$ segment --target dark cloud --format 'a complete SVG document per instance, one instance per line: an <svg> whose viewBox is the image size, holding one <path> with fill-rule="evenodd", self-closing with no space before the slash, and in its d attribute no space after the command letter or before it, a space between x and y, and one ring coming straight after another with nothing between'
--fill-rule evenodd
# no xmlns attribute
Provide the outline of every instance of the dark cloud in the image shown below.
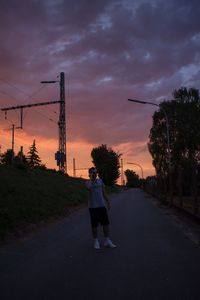
<svg viewBox="0 0 200 300"><path fill-rule="evenodd" d="M1 39L0 54L0 78L4 79L25 91L29 95L40 88L39 81L47 79L55 79L59 72L64 71L66 75L67 123L68 137L71 141L82 140L92 143L107 143L112 144L142 141L147 139L151 123L152 107L142 107L128 103L127 98L133 97L158 101L163 98L171 97L173 90L183 85L192 85L199 89L199 69L200 34L199 25L200 5L198 1L174 0L166 1L162 0L154 1L125 1L104 0L100 1L72 0L65 1L59 0L29 0L25 1L9 0L0 2L0 35ZM45 89L46 93L39 93L37 98L20 95L0 80L0 99L1 107L14 102L17 96L18 103L52 99L59 97L59 88L55 87L54 91ZM55 133L55 123L48 121L48 115L57 120L57 116L52 112L54 108L46 107L44 118L39 113L29 112L30 118L27 122L26 131L52 137ZM44 119L49 123L48 127L53 130L46 130ZM39 121L32 126L34 119ZM5 92L14 97L6 96Z"/></svg>

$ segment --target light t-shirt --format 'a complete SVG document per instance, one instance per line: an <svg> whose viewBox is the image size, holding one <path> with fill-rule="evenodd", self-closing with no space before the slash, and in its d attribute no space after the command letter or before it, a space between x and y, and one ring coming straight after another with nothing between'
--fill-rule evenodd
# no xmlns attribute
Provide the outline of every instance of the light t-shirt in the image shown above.
<svg viewBox="0 0 200 300"><path fill-rule="evenodd" d="M89 191L89 195L88 204L89 208L105 207L105 200L103 194L103 189L105 186L102 180L98 178L94 181L94 182L90 180L86 182L86 186L92 189Z"/></svg>

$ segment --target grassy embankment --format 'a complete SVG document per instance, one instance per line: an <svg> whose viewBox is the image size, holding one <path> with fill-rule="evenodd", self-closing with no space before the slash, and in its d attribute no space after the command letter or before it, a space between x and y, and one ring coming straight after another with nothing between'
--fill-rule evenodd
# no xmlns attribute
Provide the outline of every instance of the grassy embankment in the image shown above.
<svg viewBox="0 0 200 300"><path fill-rule="evenodd" d="M87 204L87 199L88 193L85 187L85 180L80 178L74 178L66 176L50 170L44 170L38 169L32 170L8 166L0 165L0 241L4 241L11 235L19 235L24 232L33 230L42 224L48 223L54 220L67 215L75 209ZM113 189L108 191L109 192L113 192Z"/></svg>

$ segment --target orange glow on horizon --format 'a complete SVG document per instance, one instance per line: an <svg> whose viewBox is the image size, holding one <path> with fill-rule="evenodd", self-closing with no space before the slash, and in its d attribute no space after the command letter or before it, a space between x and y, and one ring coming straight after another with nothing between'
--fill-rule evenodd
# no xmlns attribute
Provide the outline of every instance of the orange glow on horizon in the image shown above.
<svg viewBox="0 0 200 300"><path fill-rule="evenodd" d="M32 144L34 139L36 140L36 145L38 152L43 164L45 164L48 168L57 169L56 162L54 158L54 155L58 147L58 143L57 139L48 139L44 137L38 136L33 136L29 135L25 132L20 130L16 130L15 135L15 153L17 154L21 146L23 146L24 154L26 155L29 149ZM123 165L123 170L130 169L134 171L141 177L141 169L134 165L127 164L127 162L132 162L141 165L144 173L144 178L151 175L154 175L155 173L154 169L151 163L151 157L148 150L134 155L130 152L139 146L144 146L145 143L127 143L114 146L107 145L117 152L122 153ZM88 173L85 169L93 165L92 163L92 159L90 155L92 149L98 145L91 144L83 141L77 142L67 142L67 171L70 176L73 176L73 158L75 158L76 165L76 169L83 169L81 170L76 170L76 176L79 177L88 178ZM11 149L12 131L1 131L0 137L1 153L5 152L7 149Z"/></svg>

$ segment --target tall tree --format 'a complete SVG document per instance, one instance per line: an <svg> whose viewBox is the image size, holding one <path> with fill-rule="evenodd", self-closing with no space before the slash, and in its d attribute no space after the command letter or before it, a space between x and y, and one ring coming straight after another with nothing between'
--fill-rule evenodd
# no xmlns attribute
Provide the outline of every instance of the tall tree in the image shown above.
<svg viewBox="0 0 200 300"><path fill-rule="evenodd" d="M166 111L169 121L170 145L171 163L174 165L184 165L186 161L188 162L200 160L200 110L200 102L199 91L193 88L190 89L183 88L174 91L172 100L161 102L159 111L155 112L153 116L153 125L150 132L150 140L148 146L153 159L153 163L158 174L166 173L168 166L167 140L166 127L166 121L163 109Z"/></svg>
<svg viewBox="0 0 200 300"><path fill-rule="evenodd" d="M42 165L41 164L41 160L38 154L37 147L36 149L36 144L35 140L34 140L32 145L30 146L29 151L27 155L27 160L30 167L34 167Z"/></svg>
<svg viewBox="0 0 200 300"><path fill-rule="evenodd" d="M104 182L105 184L109 186L113 186L116 182L120 175L120 164L119 159L121 156L121 154L117 153L110 148L107 148L107 145L102 145L95 148L91 151L91 156L93 160L93 162L98 172L99 176Z"/></svg>
<svg viewBox="0 0 200 300"><path fill-rule="evenodd" d="M127 181L126 185L129 187L139 187L141 183L138 175L132 170L127 169L124 173L127 179Z"/></svg>

